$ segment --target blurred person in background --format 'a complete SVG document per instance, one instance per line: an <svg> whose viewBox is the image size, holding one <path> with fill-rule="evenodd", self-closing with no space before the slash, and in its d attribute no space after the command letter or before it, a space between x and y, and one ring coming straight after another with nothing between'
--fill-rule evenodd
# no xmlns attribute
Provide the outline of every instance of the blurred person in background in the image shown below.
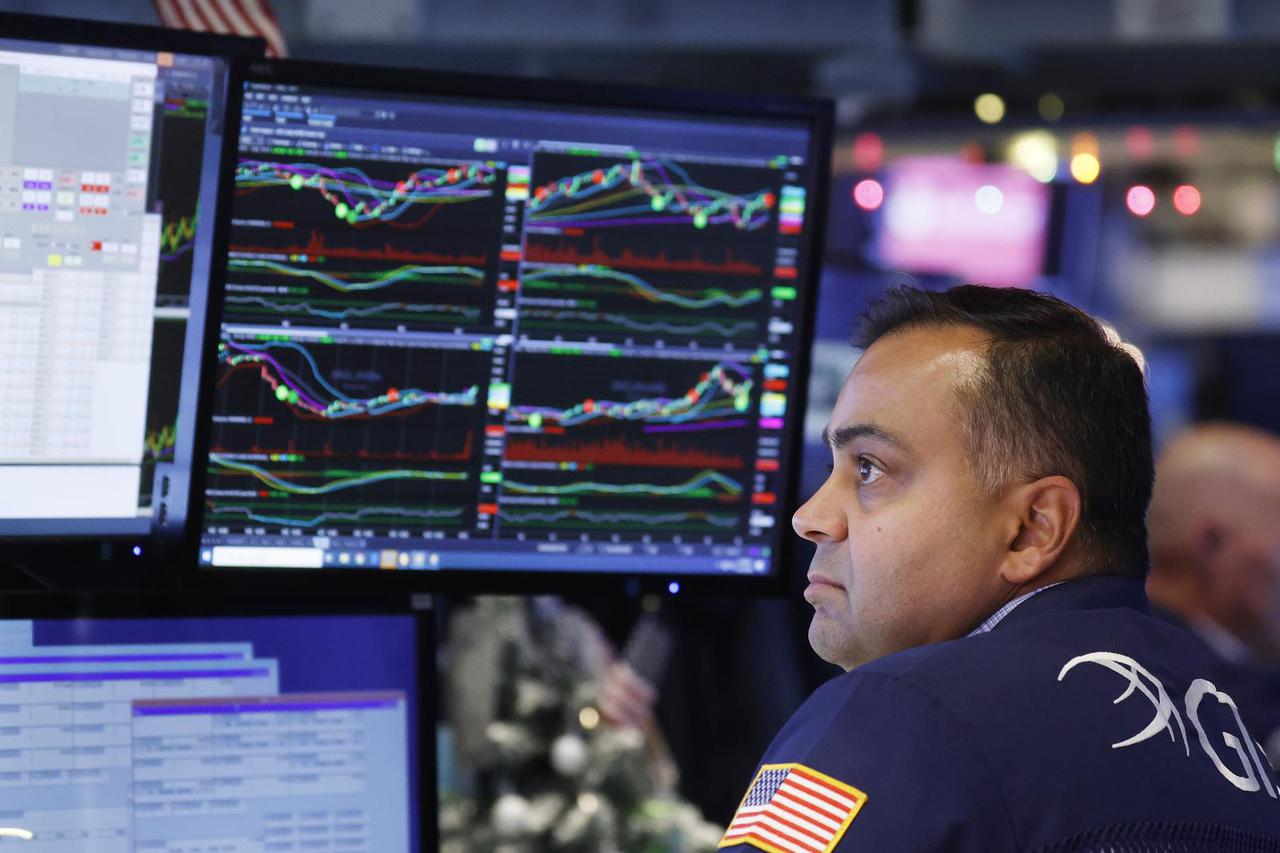
<svg viewBox="0 0 1280 853"><path fill-rule="evenodd" d="M1280 437L1255 427L1226 423L1213 423L1193 426L1174 438L1160 455L1148 518L1151 567L1147 591L1158 614L1193 631L1219 659L1213 681L1239 701L1241 714L1251 730L1262 738L1273 764L1280 758Z"/></svg>

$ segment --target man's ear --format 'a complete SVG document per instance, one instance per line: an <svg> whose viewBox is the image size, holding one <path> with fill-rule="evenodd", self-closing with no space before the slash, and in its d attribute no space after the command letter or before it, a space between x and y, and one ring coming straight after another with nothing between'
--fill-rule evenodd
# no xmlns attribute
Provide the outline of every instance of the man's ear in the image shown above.
<svg viewBox="0 0 1280 853"><path fill-rule="evenodd" d="M1070 543L1079 525L1081 513L1080 491L1070 479L1057 475L1042 478L1016 488L1009 496L1015 529L1001 568L1001 576L1012 585L1023 585L1034 581L1055 565Z"/></svg>

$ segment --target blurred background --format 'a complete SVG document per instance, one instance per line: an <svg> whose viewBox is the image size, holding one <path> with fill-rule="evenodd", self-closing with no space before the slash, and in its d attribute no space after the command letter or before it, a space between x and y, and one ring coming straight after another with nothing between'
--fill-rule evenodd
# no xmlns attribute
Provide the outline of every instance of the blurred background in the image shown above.
<svg viewBox="0 0 1280 853"><path fill-rule="evenodd" d="M803 492L822 480L828 456L817 437L853 356L847 342L851 324L869 300L898 282L940 289L962 281L1028 287L1060 295L1106 321L1145 355L1157 442L1198 420L1227 419L1280 431L1280 62L1280 5L1264 0L739 0L389 0L275 0L290 58L832 98L838 125L812 373ZM658 717L681 775L681 790L713 820L726 821L768 740L809 691L835 671L815 660L804 643L808 614L796 588L789 600L683 602L674 622L680 648L658 687ZM0 0L0 9L149 24L159 23L151 0ZM581 601L616 647L624 645L641 610L634 601ZM705 755L707 731L737 745L732 755Z"/></svg>

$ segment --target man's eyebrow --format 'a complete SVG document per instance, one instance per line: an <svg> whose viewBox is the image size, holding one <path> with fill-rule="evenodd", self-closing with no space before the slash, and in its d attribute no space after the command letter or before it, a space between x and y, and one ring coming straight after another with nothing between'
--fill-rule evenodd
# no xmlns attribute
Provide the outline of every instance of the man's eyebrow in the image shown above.
<svg viewBox="0 0 1280 853"><path fill-rule="evenodd" d="M822 432L822 442L835 451L839 451L857 438L869 438L881 441L900 450L906 450L905 443L893 434L886 430L873 424L866 423L843 425L830 432L825 426Z"/></svg>

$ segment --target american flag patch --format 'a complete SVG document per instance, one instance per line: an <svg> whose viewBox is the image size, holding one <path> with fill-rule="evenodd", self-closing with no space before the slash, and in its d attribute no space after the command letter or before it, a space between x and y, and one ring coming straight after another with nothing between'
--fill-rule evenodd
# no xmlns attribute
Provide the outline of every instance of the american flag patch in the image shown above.
<svg viewBox="0 0 1280 853"><path fill-rule="evenodd" d="M718 846L722 848L740 844L747 844L770 853L831 853L867 799L867 794L799 763L763 765L747 792Z"/></svg>

